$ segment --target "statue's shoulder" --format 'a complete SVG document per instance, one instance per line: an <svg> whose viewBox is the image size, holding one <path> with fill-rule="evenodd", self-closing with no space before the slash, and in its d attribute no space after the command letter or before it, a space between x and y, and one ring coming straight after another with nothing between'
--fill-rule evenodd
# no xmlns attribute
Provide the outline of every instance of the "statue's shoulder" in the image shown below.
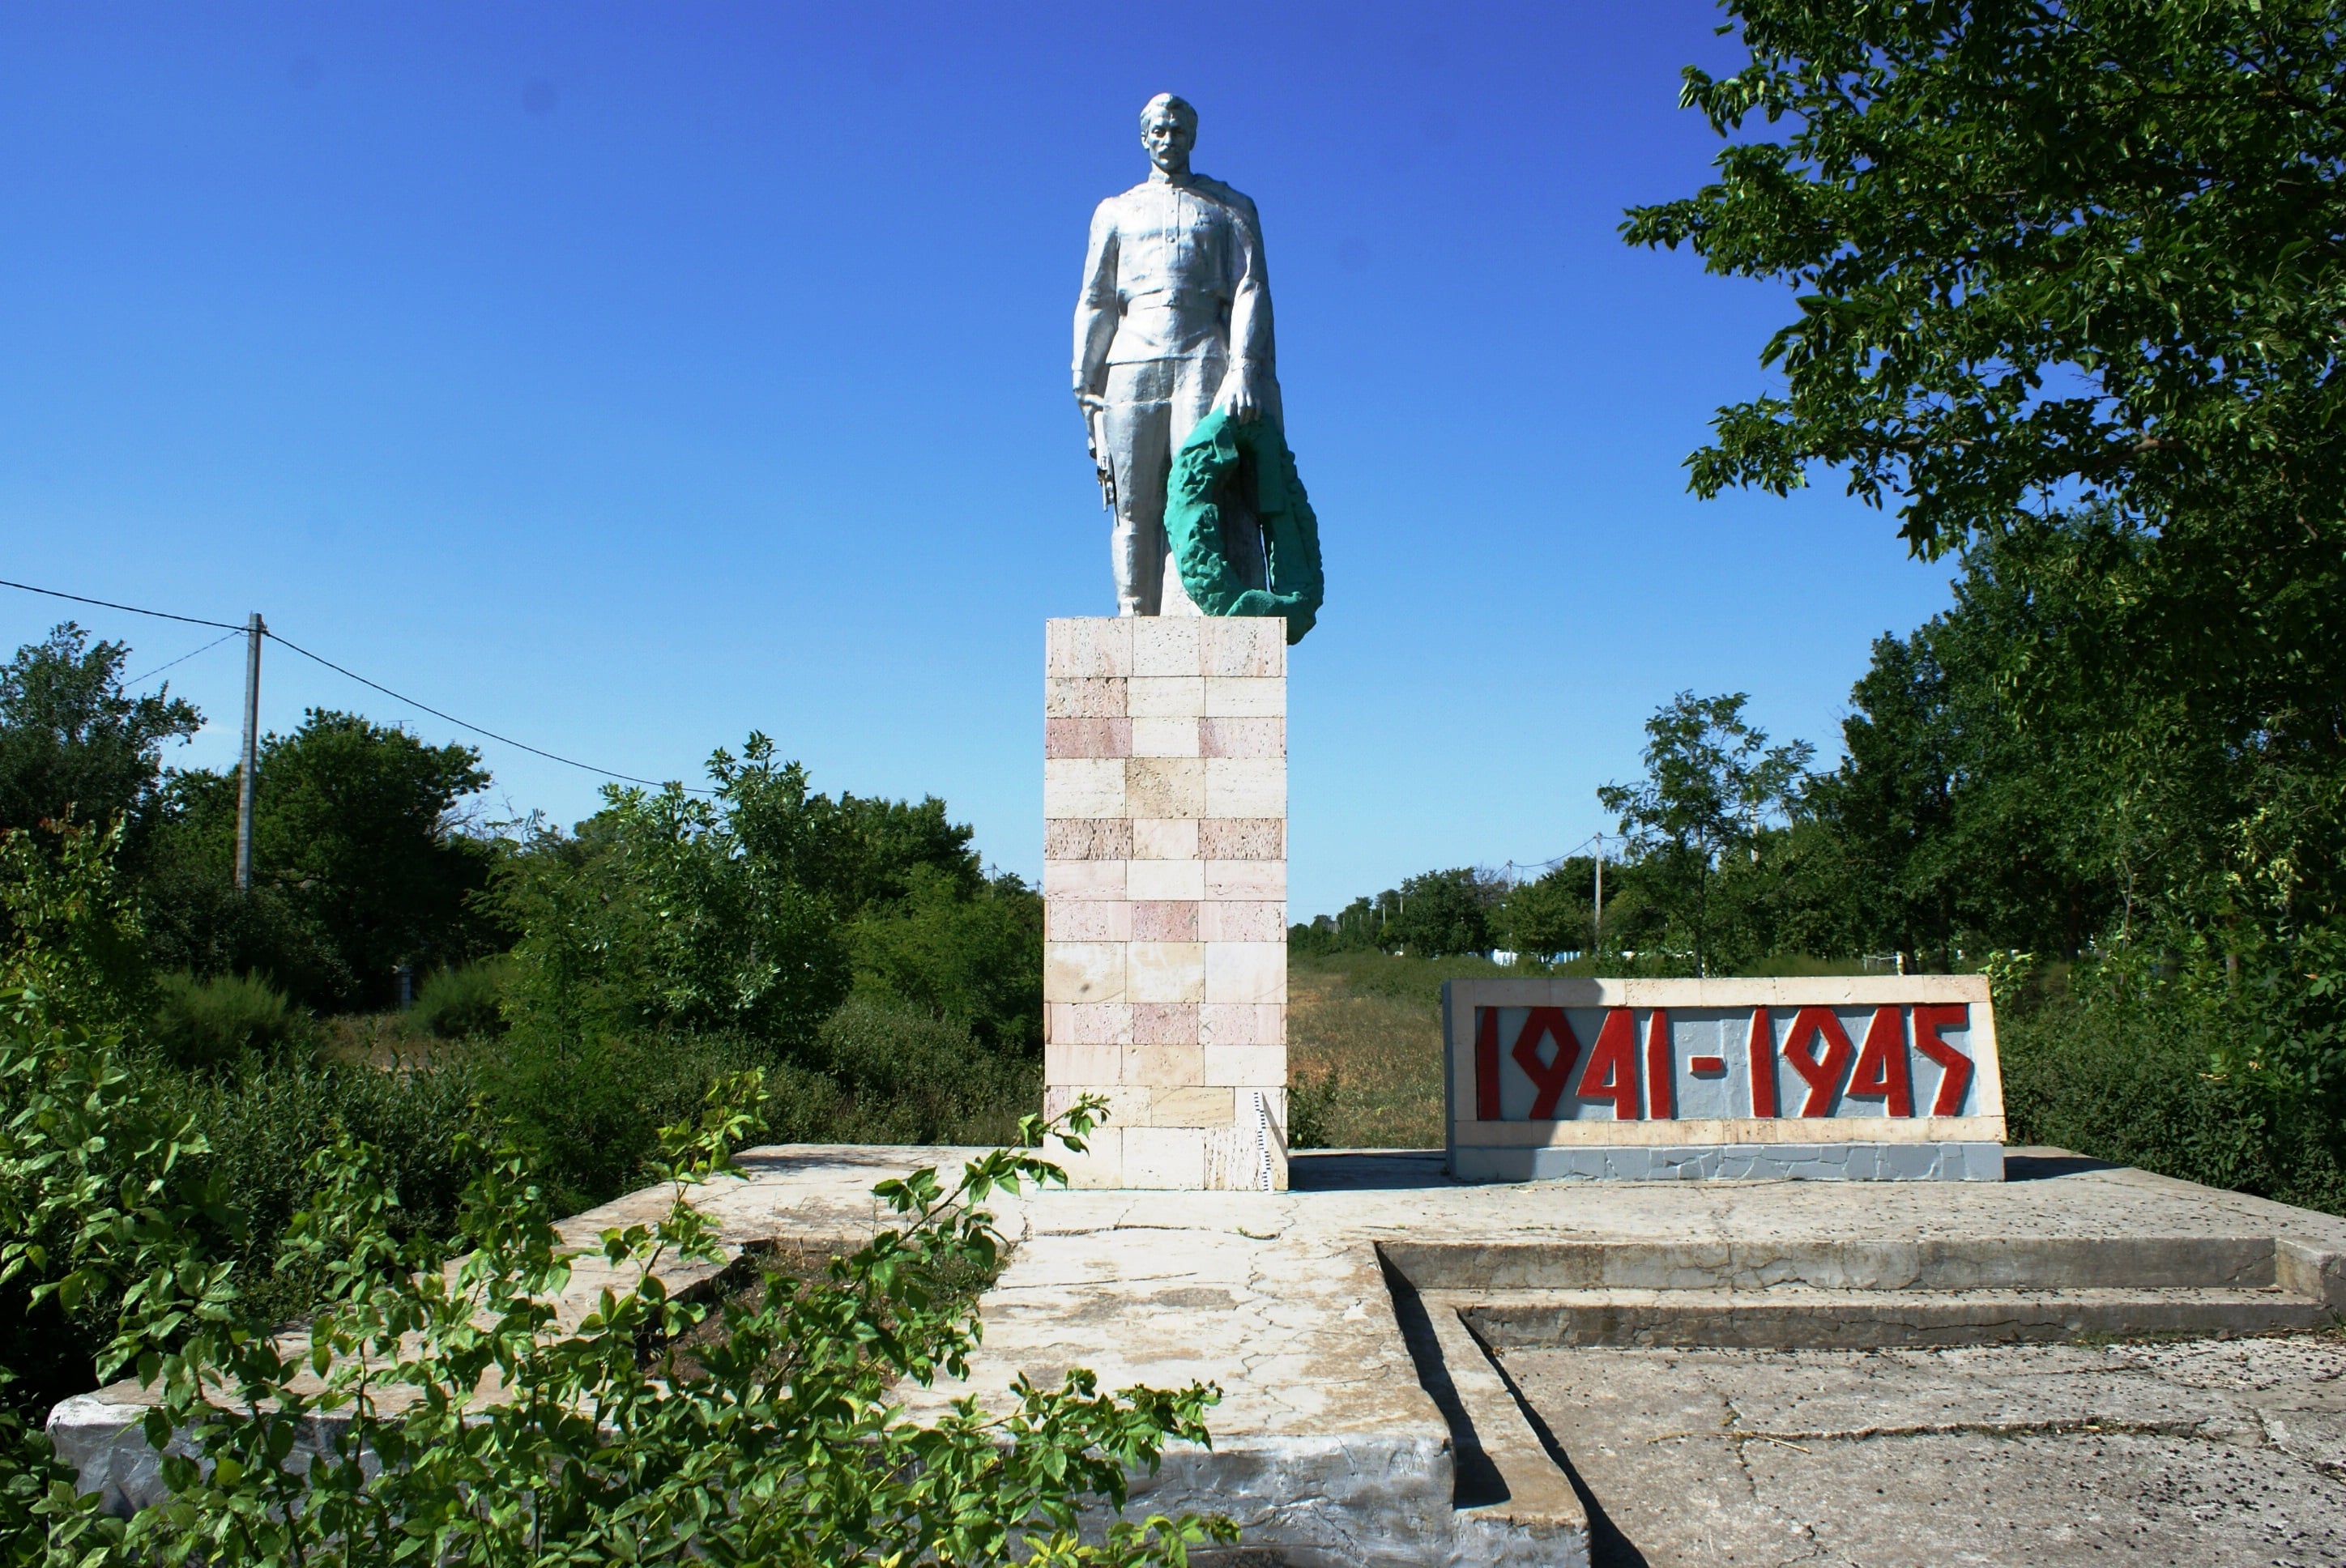
<svg viewBox="0 0 2346 1568"><path fill-rule="evenodd" d="M1260 229L1260 219L1253 200L1224 182L1192 171L1191 185L1201 194L1233 209L1249 226Z"/></svg>

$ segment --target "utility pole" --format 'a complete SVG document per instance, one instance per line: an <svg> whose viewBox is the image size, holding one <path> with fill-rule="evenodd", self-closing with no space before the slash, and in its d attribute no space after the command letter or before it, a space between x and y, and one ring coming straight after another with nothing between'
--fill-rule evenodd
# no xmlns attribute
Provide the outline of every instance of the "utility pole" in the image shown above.
<svg viewBox="0 0 2346 1568"><path fill-rule="evenodd" d="M1596 834L1596 848L1594 875L1594 915L1592 935L1592 957L1596 957L1601 951L1601 937L1603 898L1604 834Z"/></svg>
<svg viewBox="0 0 2346 1568"><path fill-rule="evenodd" d="M240 894L249 893L251 876L254 801L255 798L260 679L262 640L266 630L261 616L257 611L250 615L248 628L248 661L242 751L240 771L234 873L234 888Z"/></svg>

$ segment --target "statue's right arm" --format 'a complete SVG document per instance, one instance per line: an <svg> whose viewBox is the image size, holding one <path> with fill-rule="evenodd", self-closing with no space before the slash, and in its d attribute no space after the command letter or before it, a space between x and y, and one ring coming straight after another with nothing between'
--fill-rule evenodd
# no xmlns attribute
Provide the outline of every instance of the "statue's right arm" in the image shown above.
<svg viewBox="0 0 2346 1568"><path fill-rule="evenodd" d="M1105 391L1107 356L1119 321L1117 278L1117 239L1111 202L1102 202L1092 219L1082 285L1074 321L1074 389L1078 395L1098 395Z"/></svg>

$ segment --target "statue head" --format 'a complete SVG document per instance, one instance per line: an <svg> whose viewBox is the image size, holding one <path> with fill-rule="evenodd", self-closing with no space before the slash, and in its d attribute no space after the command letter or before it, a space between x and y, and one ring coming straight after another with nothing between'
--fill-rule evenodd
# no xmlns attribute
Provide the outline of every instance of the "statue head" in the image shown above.
<svg viewBox="0 0 2346 1568"><path fill-rule="evenodd" d="M1140 115L1140 137L1155 169L1168 176L1186 176L1188 171L1188 158L1196 141L1197 112L1186 100L1168 93L1160 93L1148 102Z"/></svg>

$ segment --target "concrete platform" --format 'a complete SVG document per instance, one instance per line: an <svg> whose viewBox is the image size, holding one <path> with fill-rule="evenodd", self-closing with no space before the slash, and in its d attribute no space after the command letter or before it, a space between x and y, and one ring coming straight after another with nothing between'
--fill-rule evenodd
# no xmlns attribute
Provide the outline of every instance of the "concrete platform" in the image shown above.
<svg viewBox="0 0 2346 1568"><path fill-rule="evenodd" d="M1294 1156L1290 1192L1054 1191L994 1204L1015 1248L984 1307L985 1342L968 1385L907 1392L916 1409L969 1391L996 1397L1020 1371L1043 1380L1086 1366L1109 1388L1206 1380L1222 1387L1212 1451L1179 1451L1136 1487L1136 1509L1220 1511L1241 1524L1248 1549L1294 1564L1585 1563L1613 1537L1570 1468L1584 1424L1571 1390L1604 1385L1606 1357L1800 1353L1822 1344L1996 1346L2045 1338L2272 1333L2333 1322L2346 1301L2346 1220L2043 1151L2012 1150L2004 1183L1586 1182L1463 1186L1441 1174L1441 1154L1310 1153ZM705 1204L732 1247L780 1237L853 1237L875 1222L869 1186L915 1164L954 1164L954 1150L791 1147L753 1153L750 1180L711 1192ZM89 1476L120 1459L136 1390L119 1390L62 1405L51 1428ZM572 1222L582 1236L661 1199L644 1193ZM1625 1343L1744 1347L1733 1352L1567 1348ZM1528 1356L1582 1369L1530 1377Z"/></svg>

